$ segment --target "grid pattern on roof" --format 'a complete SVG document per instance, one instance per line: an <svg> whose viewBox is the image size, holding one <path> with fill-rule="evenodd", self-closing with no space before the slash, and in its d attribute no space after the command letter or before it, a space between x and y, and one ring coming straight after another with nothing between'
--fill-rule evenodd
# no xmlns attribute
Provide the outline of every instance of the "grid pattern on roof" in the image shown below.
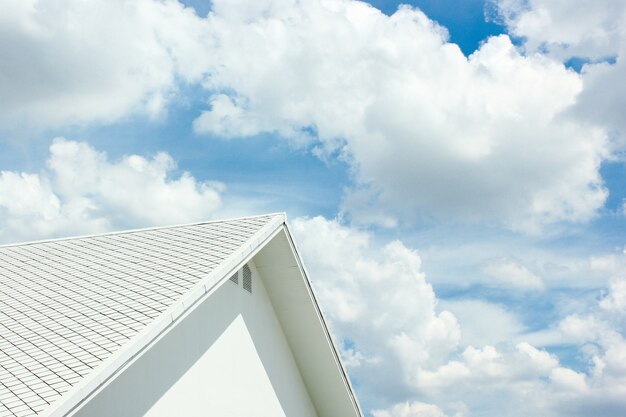
<svg viewBox="0 0 626 417"><path fill-rule="evenodd" d="M0 247L0 417L30 417L38 414L124 345L230 255L235 252L274 216L269 215L234 220L173 227L4 247Z"/></svg>

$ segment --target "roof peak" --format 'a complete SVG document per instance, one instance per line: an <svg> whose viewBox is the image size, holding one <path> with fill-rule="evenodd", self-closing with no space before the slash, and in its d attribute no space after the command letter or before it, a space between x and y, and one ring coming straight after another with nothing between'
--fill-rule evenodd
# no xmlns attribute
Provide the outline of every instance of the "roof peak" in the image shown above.
<svg viewBox="0 0 626 417"><path fill-rule="evenodd" d="M69 236L60 237L13 243L4 244L0 244L0 249L4 248L24 246L44 243L80 239L114 235L127 234L154 230L158 230L182 227L234 221L267 217L282 217L284 222L286 222L287 216L286 212L272 212L274 213L269 213L257 215L243 216L231 218L208 220L159 226L151 226L147 227L113 231L92 234Z"/></svg>

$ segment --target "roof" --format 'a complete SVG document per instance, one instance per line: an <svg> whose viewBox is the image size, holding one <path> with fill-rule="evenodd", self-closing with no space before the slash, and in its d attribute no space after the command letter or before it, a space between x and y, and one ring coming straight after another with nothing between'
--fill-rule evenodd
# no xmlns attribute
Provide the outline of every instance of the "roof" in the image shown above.
<svg viewBox="0 0 626 417"><path fill-rule="evenodd" d="M210 222L4 246L0 246L0 417L27 417L37 415L63 415L72 405L66 398L83 398L136 354L208 291L210 286L229 274L286 221L282 213L222 221Z"/></svg>

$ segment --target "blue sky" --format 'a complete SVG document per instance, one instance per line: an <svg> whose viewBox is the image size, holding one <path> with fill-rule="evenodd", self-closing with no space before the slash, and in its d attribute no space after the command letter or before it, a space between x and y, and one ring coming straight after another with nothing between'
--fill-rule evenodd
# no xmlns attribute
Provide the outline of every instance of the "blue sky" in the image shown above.
<svg viewBox="0 0 626 417"><path fill-rule="evenodd" d="M381 0L366 3L348 0L188 1L64 1L59 5L3 0L0 21L0 205L0 240L10 242L285 210L367 416L377 417L550 416L621 416L626 414L626 241L626 189L624 99L626 6L619 0L586 1L568 4L555 0L428 0L403 3Z"/></svg>

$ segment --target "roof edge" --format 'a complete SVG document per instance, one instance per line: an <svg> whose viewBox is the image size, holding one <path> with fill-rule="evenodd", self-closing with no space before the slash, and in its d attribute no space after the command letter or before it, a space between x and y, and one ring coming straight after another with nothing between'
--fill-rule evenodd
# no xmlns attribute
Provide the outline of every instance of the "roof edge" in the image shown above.
<svg viewBox="0 0 626 417"><path fill-rule="evenodd" d="M101 363L94 371L60 397L41 413L41 417L63 417L74 411L129 364L164 333L174 325L184 316L195 308L204 297L210 293L246 262L251 258L286 225L286 213L272 213L264 216L273 215L276 216L260 229L245 243L192 288L185 293L181 298L135 336L133 340L126 346ZM191 223L191 225L250 218L262 216L249 216L238 218L207 222ZM148 228L135 230L151 230L160 228Z"/></svg>
<svg viewBox="0 0 626 417"><path fill-rule="evenodd" d="M147 227L105 232L99 233L52 238L5 244L0 244L0 248L14 247L53 242L80 239L125 234L146 231L167 229L172 228L207 224L232 221L256 218L270 216L281 216L283 224L287 221L287 216L286 212L274 212L265 214L245 216L236 217L224 219L220 219L191 222L187 223L173 224L162 226L151 226Z"/></svg>
<svg viewBox="0 0 626 417"><path fill-rule="evenodd" d="M358 416L364 416L363 412L345 366L343 362L335 341L329 328L324 314L319 304L313 287L309 278L309 275L305 266L299 250L289 228L286 218L283 228L284 228L287 239L293 252L300 271L304 279L311 300L313 304L326 337L328 343L332 351L336 364L340 371L345 385L346 390Z"/></svg>

